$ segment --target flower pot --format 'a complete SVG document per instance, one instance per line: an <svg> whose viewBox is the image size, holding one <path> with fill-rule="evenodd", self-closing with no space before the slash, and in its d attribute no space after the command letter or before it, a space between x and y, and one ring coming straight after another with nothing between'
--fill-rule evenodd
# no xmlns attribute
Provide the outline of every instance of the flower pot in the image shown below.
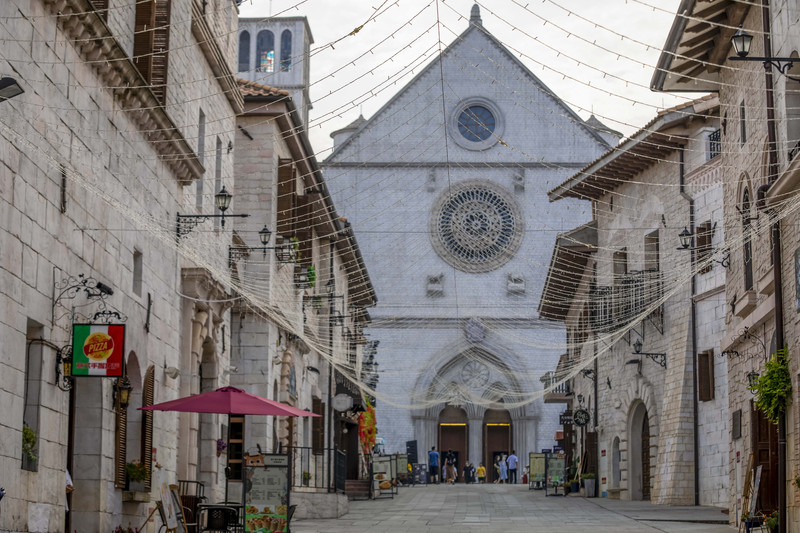
<svg viewBox="0 0 800 533"><path fill-rule="evenodd" d="M570 484L570 492L574 492L575 493L579 492L580 487L580 483L577 481L571 481Z"/></svg>
<svg viewBox="0 0 800 533"><path fill-rule="evenodd" d="M744 521L744 522L746 529L746 533L750 533L752 529L757 528L761 526L762 521L758 519L748 519Z"/></svg>
<svg viewBox="0 0 800 533"><path fill-rule="evenodd" d="M146 490L145 485L145 481L136 481L128 480L127 483L126 490L132 492L145 492Z"/></svg>
<svg viewBox="0 0 800 533"><path fill-rule="evenodd" d="M593 498L595 495L595 485L596 479L584 479L585 497L589 498Z"/></svg>

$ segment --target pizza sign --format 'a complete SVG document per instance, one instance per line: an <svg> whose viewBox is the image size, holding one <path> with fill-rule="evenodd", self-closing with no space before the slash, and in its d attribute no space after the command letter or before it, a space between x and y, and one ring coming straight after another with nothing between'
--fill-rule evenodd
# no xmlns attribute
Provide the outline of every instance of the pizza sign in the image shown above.
<svg viewBox="0 0 800 533"><path fill-rule="evenodd" d="M120 324L73 324L72 376L79 376L121 377L123 374L125 326Z"/></svg>

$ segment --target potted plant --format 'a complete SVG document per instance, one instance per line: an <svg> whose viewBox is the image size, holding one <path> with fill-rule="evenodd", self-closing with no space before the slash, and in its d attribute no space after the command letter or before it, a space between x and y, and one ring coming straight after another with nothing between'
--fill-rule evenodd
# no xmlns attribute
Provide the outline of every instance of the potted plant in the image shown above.
<svg viewBox="0 0 800 533"><path fill-rule="evenodd" d="M127 463L125 468L127 481L128 481L128 490L135 492L143 492L145 488L144 483L147 478L148 472L146 466L137 459Z"/></svg>
<svg viewBox="0 0 800 533"><path fill-rule="evenodd" d="M315 287L317 277L315 268L312 264L307 267L307 281L308 287Z"/></svg>
<svg viewBox="0 0 800 533"><path fill-rule="evenodd" d="M779 514L777 510L766 517L764 521L764 525L772 532L774 533L778 531L779 521Z"/></svg>
<svg viewBox="0 0 800 533"><path fill-rule="evenodd" d="M577 477L574 477L570 482L570 492L573 492L578 493L580 489L580 483Z"/></svg>
<svg viewBox="0 0 800 533"><path fill-rule="evenodd" d="M225 440L221 439L217 439L216 444L216 453L217 457L220 457L225 452L227 448L227 444Z"/></svg>
<svg viewBox="0 0 800 533"><path fill-rule="evenodd" d="M750 533L751 529L758 527L762 524L763 518L759 516L750 516L749 512L745 511L742 515L742 522L745 524L746 532Z"/></svg>
<svg viewBox="0 0 800 533"><path fill-rule="evenodd" d="M303 484L305 486L309 486L311 475L308 471L304 471L302 472Z"/></svg>
<svg viewBox="0 0 800 533"><path fill-rule="evenodd" d="M594 473L585 473L581 475L581 479L584 484L585 497L589 498L593 498L595 494L595 485L596 477Z"/></svg>
<svg viewBox="0 0 800 533"><path fill-rule="evenodd" d="M788 401L792 394L792 385L788 359L788 350L785 345L765 363L765 371L749 389L755 393L755 402L757 406L773 424L777 424L781 414L785 412Z"/></svg>
<svg viewBox="0 0 800 533"><path fill-rule="evenodd" d="M25 457L29 461L32 463L36 461L37 457L35 453L36 445L38 439L35 431L26 424L23 424L22 439L22 451Z"/></svg>

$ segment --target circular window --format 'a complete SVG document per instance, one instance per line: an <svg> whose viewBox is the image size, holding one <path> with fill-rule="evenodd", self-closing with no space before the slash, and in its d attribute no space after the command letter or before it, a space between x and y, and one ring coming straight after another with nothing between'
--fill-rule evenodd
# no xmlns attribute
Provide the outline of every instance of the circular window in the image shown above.
<svg viewBox="0 0 800 533"><path fill-rule="evenodd" d="M450 135L457 145L469 150L484 150L494 146L502 135L504 122L502 115L498 107L488 99L480 97L472 97L461 101L452 108L449 119Z"/></svg>
<svg viewBox="0 0 800 533"><path fill-rule="evenodd" d="M470 142L482 142L489 138L495 130L496 122L495 118L491 111L485 107L480 105L474 105L468 107L462 111L458 118L458 128L461 135Z"/></svg>
<svg viewBox="0 0 800 533"><path fill-rule="evenodd" d="M431 216L431 236L434 248L442 259L458 269L468 272L487 272L500 267L513 257L521 243L523 224L517 204L505 190L492 182L470 181L455 185L438 199Z"/></svg>

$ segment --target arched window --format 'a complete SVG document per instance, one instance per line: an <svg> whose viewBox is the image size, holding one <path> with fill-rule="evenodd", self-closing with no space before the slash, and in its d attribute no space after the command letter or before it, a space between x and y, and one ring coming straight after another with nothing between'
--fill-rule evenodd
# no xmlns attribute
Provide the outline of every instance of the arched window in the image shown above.
<svg viewBox="0 0 800 533"><path fill-rule="evenodd" d="M256 72L274 72L275 49L274 44L274 36L272 32L268 30L262 30L257 35L257 44L256 67Z"/></svg>
<svg viewBox="0 0 800 533"><path fill-rule="evenodd" d="M744 189L742 204L743 242L744 278L745 291L753 290L752 244L751 239L751 223L750 212L751 204L748 189Z"/></svg>
<svg viewBox="0 0 800 533"><path fill-rule="evenodd" d="M281 35L281 45L280 70L286 72L290 70L291 65L292 43L292 35L290 30L284 30Z"/></svg>
<svg viewBox="0 0 800 533"><path fill-rule="evenodd" d="M249 58L250 60L250 34L246 30L240 33L239 41L238 64L238 72L248 72L250 68Z"/></svg>

